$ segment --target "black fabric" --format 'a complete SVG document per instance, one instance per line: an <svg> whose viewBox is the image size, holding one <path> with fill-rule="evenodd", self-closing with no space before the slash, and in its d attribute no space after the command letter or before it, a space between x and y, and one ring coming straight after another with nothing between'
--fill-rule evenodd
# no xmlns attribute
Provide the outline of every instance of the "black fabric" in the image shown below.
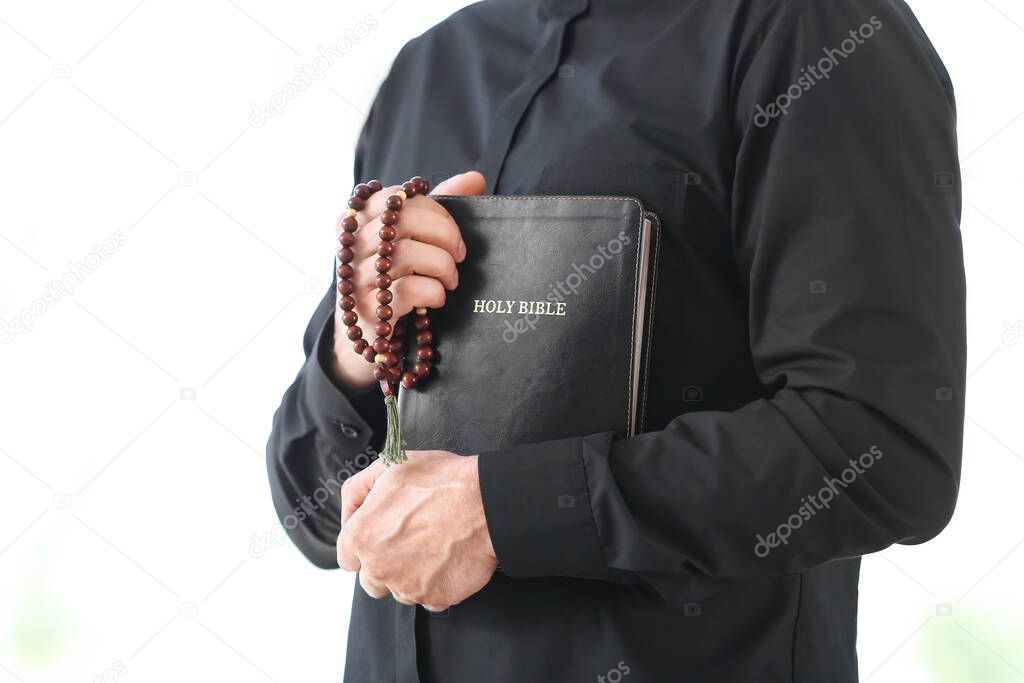
<svg viewBox="0 0 1024 683"><path fill-rule="evenodd" d="M626 440L599 433L487 452L479 460L488 525L503 569L485 589L442 617L370 599L356 587L347 656L346 681L709 681L856 682L857 557L897 543L920 543L940 532L953 512L960 473L965 381L965 288L959 227L960 199L953 96L946 72L907 6L895 0L488 0L461 11L405 46L383 85L359 143L355 177L394 183L416 173L434 180L475 166L486 172L492 194L635 194L663 222L647 433ZM307 361L276 416L267 455L277 509L287 511L338 463L361 453L380 424L380 404L346 396L326 379L310 344L331 320L329 294L307 330ZM290 534L316 564L331 566L339 527L336 497L308 513ZM358 437L341 436L337 422L357 426Z"/></svg>

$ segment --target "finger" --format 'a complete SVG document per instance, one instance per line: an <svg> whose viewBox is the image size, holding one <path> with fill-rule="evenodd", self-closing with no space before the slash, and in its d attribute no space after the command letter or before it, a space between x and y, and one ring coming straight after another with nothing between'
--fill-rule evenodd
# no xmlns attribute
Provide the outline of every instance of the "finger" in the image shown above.
<svg viewBox="0 0 1024 683"><path fill-rule="evenodd" d="M343 527L338 537L336 545L337 556L339 567L345 571L354 572L359 571L361 564L352 544L351 534L347 529Z"/></svg>
<svg viewBox="0 0 1024 683"><path fill-rule="evenodd" d="M433 613L441 613L446 611L450 607L439 605L427 605L425 604L421 606L426 610Z"/></svg>
<svg viewBox="0 0 1024 683"><path fill-rule="evenodd" d="M433 245L407 239L394 241L395 248L391 260L391 266L388 272L393 281L412 274L421 275L437 278L447 289L452 290L458 285L458 275L454 258L450 253ZM374 282L376 278L375 259L364 259L359 265L361 282Z"/></svg>
<svg viewBox="0 0 1024 683"><path fill-rule="evenodd" d="M364 572L359 572L359 582L365 592L372 598L379 599L389 595L389 590L385 585L376 581L371 578Z"/></svg>
<svg viewBox="0 0 1024 683"><path fill-rule="evenodd" d="M394 600L399 603L405 605L413 605L417 603L399 593L394 590L391 590L391 594Z"/></svg>
<svg viewBox="0 0 1024 683"><path fill-rule="evenodd" d="M457 259L461 257L460 248L462 237L458 226L453 218L448 214L441 215L427 208L411 206L403 210L397 222L394 226L396 231L395 241L406 239L411 239L436 246L446 250ZM369 223L356 234L356 243L354 247L357 256L363 258L373 255L381 241L378 235L382 223L377 219Z"/></svg>
<svg viewBox="0 0 1024 683"><path fill-rule="evenodd" d="M422 307L438 309L443 307L446 299L446 291L444 285L436 278L418 275L408 275L395 280L391 288L394 294L394 299L391 305L395 309L394 318L400 318L416 308Z"/></svg>
<svg viewBox="0 0 1024 683"><path fill-rule="evenodd" d="M341 523L343 527L353 513L361 506L365 498L384 469L380 460L376 460L360 472L346 480L341 489Z"/></svg>
<svg viewBox="0 0 1024 683"><path fill-rule="evenodd" d="M449 178L442 182L429 193L435 195L458 195L463 196L483 194L486 188L486 179L482 174L476 171L469 171Z"/></svg>
<svg viewBox="0 0 1024 683"><path fill-rule="evenodd" d="M401 185L386 187L380 192L375 193L366 201L364 209L360 211L357 217L361 225L370 220L379 216L386 208L386 199L401 190ZM421 200L418 196L404 201L402 211L414 207L429 210L443 216L448 216L447 210L436 202Z"/></svg>

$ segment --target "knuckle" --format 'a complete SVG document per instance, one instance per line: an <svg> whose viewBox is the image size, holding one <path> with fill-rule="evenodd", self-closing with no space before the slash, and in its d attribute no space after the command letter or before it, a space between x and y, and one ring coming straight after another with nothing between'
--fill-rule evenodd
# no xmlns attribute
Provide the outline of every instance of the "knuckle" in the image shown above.
<svg viewBox="0 0 1024 683"><path fill-rule="evenodd" d="M358 485L358 479L361 473L350 476L343 481L340 489L342 497L350 496Z"/></svg>
<svg viewBox="0 0 1024 683"><path fill-rule="evenodd" d="M364 548L366 539L366 534L363 523L359 519L358 515L354 515L346 521L344 529L348 536L348 544L355 550L359 550Z"/></svg>

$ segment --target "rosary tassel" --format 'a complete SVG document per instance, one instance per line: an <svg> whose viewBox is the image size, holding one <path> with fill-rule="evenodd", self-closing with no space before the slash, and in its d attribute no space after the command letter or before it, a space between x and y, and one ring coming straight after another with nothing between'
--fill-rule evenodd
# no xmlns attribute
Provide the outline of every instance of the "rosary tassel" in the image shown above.
<svg viewBox="0 0 1024 683"><path fill-rule="evenodd" d="M392 394L384 396L387 419L386 438L380 456L387 466L401 464L407 460L405 449L406 442L403 437L399 416L396 396Z"/></svg>

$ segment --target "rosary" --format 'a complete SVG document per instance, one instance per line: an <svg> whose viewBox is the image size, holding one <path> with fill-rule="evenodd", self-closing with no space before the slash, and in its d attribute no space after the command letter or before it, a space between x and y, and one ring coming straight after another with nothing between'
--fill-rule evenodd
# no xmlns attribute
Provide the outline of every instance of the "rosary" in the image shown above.
<svg viewBox="0 0 1024 683"><path fill-rule="evenodd" d="M355 234L359 227L356 216L373 194L382 190L382 183L376 180L358 184L347 202L348 209L342 223L338 256L338 304L354 351L374 366L373 376L379 383L384 396L387 418L386 438L380 456L387 466L406 461L405 444L398 415L397 400L398 382L406 389L412 389L429 376L434 355L433 338L426 308L416 308L413 323L416 344L415 361L412 371L401 371L407 329L398 321L393 325L390 321L393 317L390 269L395 248L396 226L403 203L419 194L426 195L429 191L429 183L418 175L403 184L400 190L386 198L386 208L380 217L382 225L378 232L380 240L376 249L376 311L375 339L369 344L358 324L353 278L354 270L351 265L354 255Z"/></svg>

